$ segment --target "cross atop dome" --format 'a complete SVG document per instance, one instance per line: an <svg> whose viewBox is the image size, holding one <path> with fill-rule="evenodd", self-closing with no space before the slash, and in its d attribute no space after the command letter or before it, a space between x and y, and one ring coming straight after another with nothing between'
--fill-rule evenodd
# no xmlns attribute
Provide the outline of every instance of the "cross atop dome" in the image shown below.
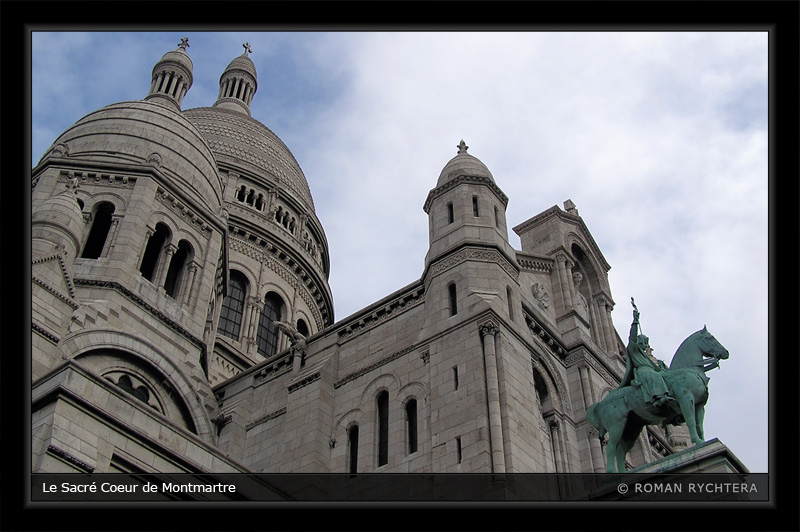
<svg viewBox="0 0 800 532"><path fill-rule="evenodd" d="M178 46L178 48L185 51L186 48L190 46L188 43L188 37L184 37L180 39L182 40Z"/></svg>
<svg viewBox="0 0 800 532"><path fill-rule="evenodd" d="M468 148L469 148L465 143L463 139L462 139L457 147L458 149L458 154L466 153Z"/></svg>
<svg viewBox="0 0 800 532"><path fill-rule="evenodd" d="M251 53L252 53L249 43L245 43L241 46L243 46L245 50L244 54L247 55Z"/></svg>

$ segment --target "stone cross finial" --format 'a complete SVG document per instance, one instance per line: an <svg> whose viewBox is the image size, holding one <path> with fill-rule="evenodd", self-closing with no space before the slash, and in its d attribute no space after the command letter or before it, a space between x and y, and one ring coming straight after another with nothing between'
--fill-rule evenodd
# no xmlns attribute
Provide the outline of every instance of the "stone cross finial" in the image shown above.
<svg viewBox="0 0 800 532"><path fill-rule="evenodd" d="M186 48L189 47L188 41L188 37L183 37L178 47L179 48L185 51Z"/></svg>
<svg viewBox="0 0 800 532"><path fill-rule="evenodd" d="M249 43L244 43L243 46L245 50L245 55L252 53Z"/></svg>
<svg viewBox="0 0 800 532"><path fill-rule="evenodd" d="M457 145L458 150L458 154L466 153L468 148L463 139L462 139L458 146Z"/></svg>

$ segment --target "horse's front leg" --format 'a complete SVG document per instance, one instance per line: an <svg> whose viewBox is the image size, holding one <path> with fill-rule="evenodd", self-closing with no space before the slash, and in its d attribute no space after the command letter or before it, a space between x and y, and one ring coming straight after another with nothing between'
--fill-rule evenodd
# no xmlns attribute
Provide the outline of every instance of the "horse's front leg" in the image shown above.
<svg viewBox="0 0 800 532"><path fill-rule="evenodd" d="M615 473L624 472L624 457L620 468L618 457L622 435L622 429L618 424L608 429L608 442L606 447L607 461L607 473Z"/></svg>
<svg viewBox="0 0 800 532"><path fill-rule="evenodd" d="M695 424L697 434L701 441L701 442L705 442L704 429L704 414L705 410L703 405L697 407L695 412L696 418Z"/></svg>
<svg viewBox="0 0 800 532"><path fill-rule="evenodd" d="M694 400L685 396L679 398L679 405L685 421L690 433L691 440L696 446L705 442L697 430L696 412Z"/></svg>

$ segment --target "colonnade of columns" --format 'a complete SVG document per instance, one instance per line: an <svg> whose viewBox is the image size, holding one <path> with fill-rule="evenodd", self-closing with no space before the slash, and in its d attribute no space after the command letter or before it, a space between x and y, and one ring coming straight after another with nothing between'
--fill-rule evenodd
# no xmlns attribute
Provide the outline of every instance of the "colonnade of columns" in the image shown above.
<svg viewBox="0 0 800 532"><path fill-rule="evenodd" d="M255 92L255 88L251 84L249 80L243 78L231 76L222 82L220 86L219 98L234 98L242 100L245 104L249 105Z"/></svg>
<svg viewBox="0 0 800 532"><path fill-rule="evenodd" d="M159 93L168 95L176 99L179 105L187 92L190 86L181 74L173 71L164 70L157 73L154 77L151 84L150 94Z"/></svg>

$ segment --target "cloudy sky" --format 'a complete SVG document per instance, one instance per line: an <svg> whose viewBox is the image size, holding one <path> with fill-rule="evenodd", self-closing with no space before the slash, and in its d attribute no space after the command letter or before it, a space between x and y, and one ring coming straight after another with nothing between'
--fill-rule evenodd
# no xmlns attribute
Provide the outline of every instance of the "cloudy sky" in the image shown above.
<svg viewBox="0 0 800 532"><path fill-rule="evenodd" d="M484 162L510 200L506 217L511 228L546 209L572 199L609 264L616 328L625 339L631 319L630 297L635 297L644 333L650 337L656 356L668 362L683 339L705 325L730 350L731 358L709 374L711 395L706 415L706 437L723 441L754 473L768 471L768 180L767 89L768 57L766 32L497 32L203 33L181 31L157 33L34 33L32 40L32 166L60 133L84 115L107 104L146 97L153 65L187 35L195 82L182 104L184 109L214 104L223 68L249 44L258 73L258 89L251 106L253 117L268 126L289 146L306 175L329 242L332 266L331 281L337 321L421 277L428 240L428 219L421 206L462 138L472 154ZM520 249L519 238L510 230L511 246Z"/></svg>

